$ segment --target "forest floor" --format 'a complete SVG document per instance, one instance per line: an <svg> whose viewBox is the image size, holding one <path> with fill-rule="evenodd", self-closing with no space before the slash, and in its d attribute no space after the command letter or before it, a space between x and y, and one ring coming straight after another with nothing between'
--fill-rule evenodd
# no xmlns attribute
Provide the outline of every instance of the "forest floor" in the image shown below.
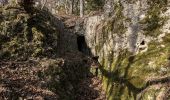
<svg viewBox="0 0 170 100"><path fill-rule="evenodd" d="M91 73L89 71L85 73L84 69L87 70L84 66L87 64L84 62L82 57L78 57L77 61L73 60L73 58L76 58L77 54L76 55L70 56L67 55L68 59L71 59L65 66L61 64L62 60L58 60L58 58L36 58L20 61L12 61L6 60L2 61L0 58L0 100L64 100L62 99L58 99L63 96L63 97L67 96L68 98L70 97L66 95L68 94L72 94L71 92L75 90L74 96L72 96L76 99L70 99L73 100L106 100L104 92L102 90L102 84L101 80L97 77L93 75L87 76L84 77L82 74L86 74ZM76 19L78 18L73 16L66 18L67 16L62 18L65 23L66 28L69 28L66 30L72 30L72 29L76 24ZM78 83L75 87L73 84L75 84L78 79ZM53 64L52 66L48 65L52 63ZM83 78L81 77L76 77L79 76L83 76ZM84 21L81 18L80 21ZM66 100L71 100L69 99L63 99ZM87 66L89 70L89 66ZM80 82L79 81L81 79L82 79ZM12 18L11 21L13 21ZM63 59L62 56L61 59ZM40 20L43 21L45 20ZM49 40L51 39L50 37ZM69 64L71 63L72 65ZM63 94L62 96L60 95Z"/></svg>
<svg viewBox="0 0 170 100"><path fill-rule="evenodd" d="M37 74L41 71L45 70L46 69L40 66L37 66L36 62L0 62L0 100L45 100L61 100L57 98L61 97L57 94L51 91L47 88L48 83L49 85L48 79L42 79L38 78ZM81 81L77 86L76 94L75 96L76 100L106 100L104 92L102 90L102 84L101 80L97 77L93 75L91 75Z"/></svg>
<svg viewBox="0 0 170 100"><path fill-rule="evenodd" d="M94 76L91 76L82 81L79 85L80 88L78 90L78 94L76 98L78 99L76 100L106 100L105 94L103 90L102 92L102 83L100 79L98 77Z"/></svg>

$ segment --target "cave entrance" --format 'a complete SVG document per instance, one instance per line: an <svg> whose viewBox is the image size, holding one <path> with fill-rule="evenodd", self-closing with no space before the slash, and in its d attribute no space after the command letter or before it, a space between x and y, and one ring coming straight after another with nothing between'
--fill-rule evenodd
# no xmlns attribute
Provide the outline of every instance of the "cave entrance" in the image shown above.
<svg viewBox="0 0 170 100"><path fill-rule="evenodd" d="M90 55L91 54L90 51L89 47L88 47L84 36L77 36L77 40L78 50L83 53L87 55Z"/></svg>

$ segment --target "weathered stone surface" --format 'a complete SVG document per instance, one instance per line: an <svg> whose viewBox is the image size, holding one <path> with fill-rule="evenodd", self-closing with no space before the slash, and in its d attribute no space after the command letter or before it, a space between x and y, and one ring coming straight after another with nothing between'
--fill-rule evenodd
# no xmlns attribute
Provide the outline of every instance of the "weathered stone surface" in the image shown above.
<svg viewBox="0 0 170 100"><path fill-rule="evenodd" d="M92 16L85 18L83 26L79 28L84 35L88 46L90 48L93 55L98 56L100 61L103 66L100 69L103 80L104 89L106 90L108 99L111 100L115 100L119 99L124 100L126 99L131 100L135 99L146 100L158 100L169 99L169 87L170 75L169 59L170 49L169 45L170 37L170 28L169 20L170 22L169 11L170 11L168 6L170 3L168 0L118 0L110 1L108 0L105 7L105 13L102 15L98 15ZM164 95L162 94L168 94L168 95ZM161 88L154 88L159 87ZM159 95L152 95L157 94Z"/></svg>
<svg viewBox="0 0 170 100"><path fill-rule="evenodd" d="M169 0L107 0L104 9L104 13L98 15L88 16L83 19L81 19L74 23L68 24L71 26L66 26L71 29L65 29L64 24L58 24L58 26L62 31L56 39L59 41L54 42L54 46L57 46L57 53L70 57L65 53L69 52L78 52L77 36L84 36L87 47L90 51L91 55L95 56L99 56L99 60L102 66L100 68L100 75L103 80L103 87L106 92L108 100L136 100L134 99L143 100L166 100L170 99L169 93L170 89L170 46L170 8L168 7L170 4ZM70 66L76 69L69 69L72 70L70 75L72 75L75 70L78 71L79 66L84 66L82 62L80 65L75 61L73 61ZM39 36L33 35L35 41L43 36L36 28L32 28L33 33L37 34ZM2 25L10 25L9 21L5 21ZM0 33L3 35L0 35L1 39L5 39L3 32ZM69 85L67 89L71 91L73 86ZM52 5L45 5L51 10ZM75 34L73 34L72 29L73 27L75 30ZM42 51L38 49L35 53ZM82 61L82 56L78 59ZM4 31L8 31L3 28L2 29ZM76 79L73 75L73 80ZM12 42L12 47L14 43L16 42ZM76 74L80 76L80 73ZM76 57L73 55L72 58ZM46 23L47 25L50 23ZM75 54L77 53L70 53Z"/></svg>

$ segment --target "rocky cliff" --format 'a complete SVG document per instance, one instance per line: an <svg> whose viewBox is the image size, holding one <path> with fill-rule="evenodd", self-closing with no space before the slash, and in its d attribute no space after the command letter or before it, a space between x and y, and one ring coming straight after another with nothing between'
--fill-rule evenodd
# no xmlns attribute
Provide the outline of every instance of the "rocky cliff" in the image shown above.
<svg viewBox="0 0 170 100"><path fill-rule="evenodd" d="M91 63L87 63L90 59L87 57L99 57L100 67L99 65L98 75L102 80L103 91L105 89L107 100L169 100L170 98L170 20L170 0L106 0L102 12L97 12L91 13L83 18L79 18L74 16L55 16L49 13L53 8L49 8L50 10L35 10L36 13L32 14L28 14L22 7L8 6L5 8L1 8L0 17L1 26L0 29L0 56L1 60L0 65L5 67L0 67L1 77L1 92L3 95L10 94L10 98L14 98L17 93L18 97L27 98L30 94L29 90L36 99L36 95L37 95L43 98L47 98L52 96L54 100L57 98L62 99L79 99L80 94L83 93L83 96L89 93L84 92L85 86L82 90L81 80L86 79L90 72L89 73ZM29 74L25 76L20 76L22 72L33 74L33 79L28 78ZM33 87L31 88L25 88L28 84L23 84L31 80L32 83L27 83ZM34 62L34 65L25 65L25 61ZM33 91L36 86L39 86L39 91ZM12 60L16 62L9 63L5 61ZM26 66L30 66L32 70L28 70ZM85 82L86 86L91 86L91 84ZM17 79L21 84L15 83ZM88 98L90 100L96 98L92 97ZM24 61L24 64L20 62L17 61ZM21 66L19 68L14 66ZM21 90L16 92L19 88ZM13 91L16 94L12 94ZM25 95L19 95L23 93Z"/></svg>
<svg viewBox="0 0 170 100"><path fill-rule="evenodd" d="M99 15L95 15L85 18L84 22L79 25L75 28L77 32L84 35L87 45L93 55L98 56L102 67L100 67L100 75L103 80L103 87L106 92L108 100L133 100L137 99L142 100L166 100L170 99L169 95L170 93L169 83L170 81L170 58L170 45L169 47L170 40L169 35L170 37L170 7L169 9L170 2L167 0L108 0L104 7L104 13Z"/></svg>

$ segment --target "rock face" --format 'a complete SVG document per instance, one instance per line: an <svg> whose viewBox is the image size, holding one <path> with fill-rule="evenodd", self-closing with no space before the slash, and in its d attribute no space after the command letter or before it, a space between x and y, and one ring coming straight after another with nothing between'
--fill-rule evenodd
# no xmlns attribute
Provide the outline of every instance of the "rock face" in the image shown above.
<svg viewBox="0 0 170 100"><path fill-rule="evenodd" d="M99 75L103 81L103 88L106 92L108 100L170 100L170 25L170 10L169 6L170 4L169 0L106 0L104 8L104 13L96 15L88 16L79 20L75 23L67 26L71 29L65 29L64 24L56 22L59 20L54 20L52 16L44 16L44 12L38 12L31 17L28 13L19 12L24 10L11 6L13 7L2 8L0 19L1 26L0 29L0 58L6 59L10 58L19 58L21 59L29 57L44 56L50 58L60 53L66 60L64 67L62 67L64 72L61 76L61 82L64 86L59 89L59 94L63 94L64 92L63 98L69 99L68 95L74 99L72 96L76 93L78 80L77 77L83 76L80 80L85 78L89 69L86 64L86 62L78 51L80 51L86 55L95 56L99 56L99 60L101 65ZM50 69L48 73L43 75L51 77L52 81L56 78L55 75L59 73L52 70L55 66ZM52 5L45 5L51 10ZM71 28L75 28L75 33L74 35ZM48 66L45 60L42 65ZM58 89L55 86L54 91ZM75 59L76 55L80 56ZM59 82L57 80L54 85ZM41 76L44 73L40 73ZM45 79L47 77L41 77ZM73 82L75 84L69 84ZM56 68L61 68L57 66Z"/></svg>
<svg viewBox="0 0 170 100"><path fill-rule="evenodd" d="M169 94L170 88L169 84L170 80L170 67L169 63L170 51L170 18L170 7L169 9L170 2L167 0L117 0L111 1L107 0L105 7L105 13L100 15L96 15L85 18L83 25L78 30L83 32L88 48L90 48L92 55L99 56L99 59L102 65L100 69L101 76L103 80L103 86L107 93L107 98L110 100L131 100L135 99L144 100L164 100L170 99Z"/></svg>

